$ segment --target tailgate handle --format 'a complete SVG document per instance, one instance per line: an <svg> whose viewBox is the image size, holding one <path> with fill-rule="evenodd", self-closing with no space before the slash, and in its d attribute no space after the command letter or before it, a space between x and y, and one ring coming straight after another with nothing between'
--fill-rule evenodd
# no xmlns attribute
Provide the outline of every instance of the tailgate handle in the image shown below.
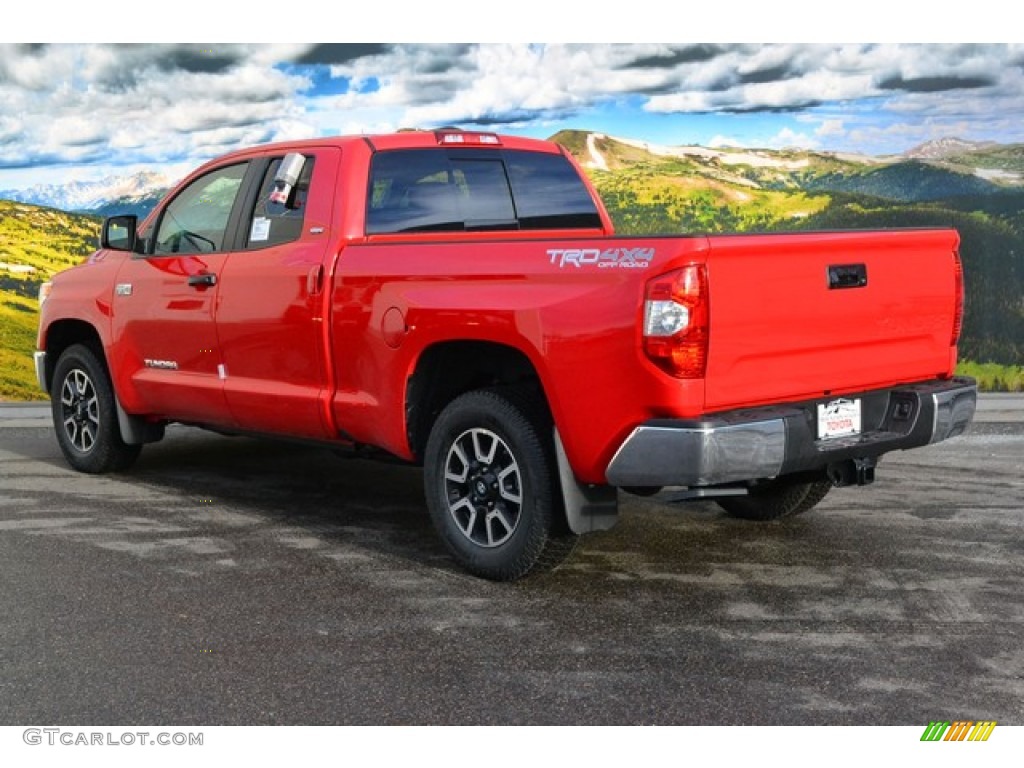
<svg viewBox="0 0 1024 768"><path fill-rule="evenodd" d="M865 287L867 283L867 272L865 264L849 264L845 265L829 265L828 270L829 289L841 289Z"/></svg>

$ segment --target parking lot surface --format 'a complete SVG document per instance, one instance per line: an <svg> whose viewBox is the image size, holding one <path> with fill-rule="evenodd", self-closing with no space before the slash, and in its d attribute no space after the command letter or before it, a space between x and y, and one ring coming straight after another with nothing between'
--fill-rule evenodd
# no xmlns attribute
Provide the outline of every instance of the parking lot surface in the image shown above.
<svg viewBox="0 0 1024 768"><path fill-rule="evenodd" d="M463 574L451 562L429 526L417 469L341 458L322 448L229 437L173 426L164 442L147 447L131 473L96 477L76 474L61 459L44 406L0 405L0 723L131 724L880 724L925 725L933 719L993 719L1004 725L1024 722L1024 398L985 397L970 435L884 459L871 488L834 490L816 510L785 523L756 524L729 519L712 503L670 504L670 491L648 500L623 495L623 519L615 530L586 537L563 568L511 584L494 584Z"/></svg>

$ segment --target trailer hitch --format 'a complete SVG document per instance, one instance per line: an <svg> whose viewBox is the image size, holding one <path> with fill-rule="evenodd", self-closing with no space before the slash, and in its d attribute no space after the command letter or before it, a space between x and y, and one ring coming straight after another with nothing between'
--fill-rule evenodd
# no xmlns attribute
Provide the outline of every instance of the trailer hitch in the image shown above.
<svg viewBox="0 0 1024 768"><path fill-rule="evenodd" d="M875 469L878 461L877 457L862 457L829 464L827 468L827 476L834 486L838 487L853 486L865 486L873 483L875 479Z"/></svg>

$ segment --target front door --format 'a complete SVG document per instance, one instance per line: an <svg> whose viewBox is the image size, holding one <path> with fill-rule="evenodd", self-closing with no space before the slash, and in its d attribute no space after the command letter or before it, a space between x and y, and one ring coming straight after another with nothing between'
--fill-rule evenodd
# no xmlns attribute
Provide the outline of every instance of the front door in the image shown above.
<svg viewBox="0 0 1024 768"><path fill-rule="evenodd" d="M222 274L237 230L243 187L249 165L248 161L212 170L188 184L160 211L144 252L126 260L117 275L112 315L113 338L118 340L112 352L114 366L130 373L132 411L163 416L175 420L227 425L232 424L223 391L223 369L215 322L215 315Z"/></svg>

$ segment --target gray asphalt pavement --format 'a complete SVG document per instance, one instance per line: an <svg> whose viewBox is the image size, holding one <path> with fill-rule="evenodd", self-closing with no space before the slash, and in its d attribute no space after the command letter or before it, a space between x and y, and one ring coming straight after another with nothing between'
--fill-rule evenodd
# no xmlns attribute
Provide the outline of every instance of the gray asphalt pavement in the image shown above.
<svg viewBox="0 0 1024 768"><path fill-rule="evenodd" d="M710 502L675 507L662 497L626 499L618 529L586 538L561 569L507 586L466 576L451 563L429 527L417 469L339 458L325 449L221 436L176 426L126 474L97 477L76 474L63 463L43 405L0 406L0 724L521 724L925 724L936 719L992 720L1024 725L1024 396L985 396L970 435L884 459L872 488L835 490L815 511L786 523L756 524L728 519Z"/></svg>

